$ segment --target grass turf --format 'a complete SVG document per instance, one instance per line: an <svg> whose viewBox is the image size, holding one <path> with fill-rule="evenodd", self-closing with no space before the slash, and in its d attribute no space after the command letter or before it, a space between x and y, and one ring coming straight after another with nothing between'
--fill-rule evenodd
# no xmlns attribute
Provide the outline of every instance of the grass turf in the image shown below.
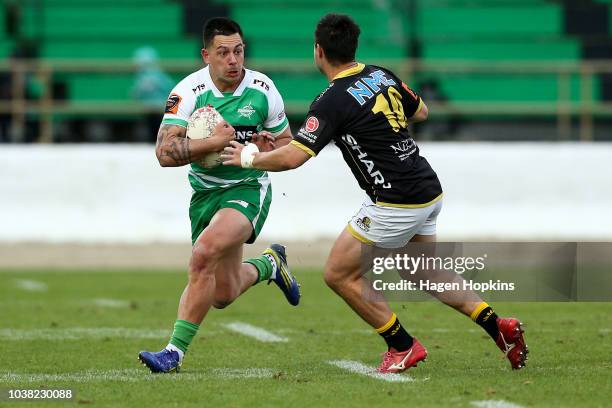
<svg viewBox="0 0 612 408"><path fill-rule="evenodd" d="M299 308L289 306L274 285L254 287L225 310L211 310L188 353L180 375L152 375L136 361L140 349L157 350L166 345L174 320L178 298L186 281L185 272L107 271L0 271L0 388L74 388L76 397L65 405L85 404L93 406L293 406L437 406L470 407L472 401L501 400L524 406L608 406L612 399L611 374L612 303L509 303L492 305L501 316L518 316L526 325L526 337L531 356L526 369L514 372L487 335L467 318L436 302L392 304L406 328L429 349L428 362L406 372L413 382L391 383L345 371L327 363L331 360L354 360L375 367L385 346L381 339L353 314L348 307L323 284L320 271L295 271L302 284L303 298ZM290 339L285 343L265 343L228 331L224 325L236 321L252 324ZM23 290L24 279L45 283L47 290ZM48 406L48 402L31 402L27 406Z"/></svg>

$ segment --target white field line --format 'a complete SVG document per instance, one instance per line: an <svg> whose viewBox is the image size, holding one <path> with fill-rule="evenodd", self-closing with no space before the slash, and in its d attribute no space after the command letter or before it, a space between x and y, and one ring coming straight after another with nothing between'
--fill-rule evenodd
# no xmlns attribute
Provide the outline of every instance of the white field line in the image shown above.
<svg viewBox="0 0 612 408"><path fill-rule="evenodd" d="M277 371L267 368L251 368L241 369L219 368L215 368L211 370L215 377L227 379L248 378L272 378Z"/></svg>
<svg viewBox="0 0 612 408"><path fill-rule="evenodd" d="M6 341L35 340L77 340L89 338L99 339L102 338L116 338L121 337L126 338L149 339L159 339L168 338L171 334L171 330L161 329L154 330L148 329L116 328L90 328L74 327L72 328L24 329L0 329L0 340Z"/></svg>
<svg viewBox="0 0 612 408"><path fill-rule="evenodd" d="M107 298L96 298L91 301L91 303L95 305L100 307L113 308L129 308L130 304L130 302L123 300Z"/></svg>
<svg viewBox="0 0 612 408"><path fill-rule="evenodd" d="M239 322L232 322L222 325L226 328L237 333L250 337L262 342L287 342L290 340L286 337L282 337L268 331L262 328L245 323Z"/></svg>
<svg viewBox="0 0 612 408"><path fill-rule="evenodd" d="M44 292L48 291L48 285L43 282L35 280L21 279L17 279L13 282L15 282L16 287L22 290L32 292Z"/></svg>
<svg viewBox="0 0 612 408"><path fill-rule="evenodd" d="M334 360L332 361L328 361L328 363L344 370L346 370L352 373L367 376L379 380L390 382L412 382L416 380L405 374L400 375L394 373L384 374L376 372L376 369L357 361L345 360Z"/></svg>
<svg viewBox="0 0 612 408"><path fill-rule="evenodd" d="M136 382L162 380L201 381L213 378L225 379L252 378L272 378L276 371L269 368L247 368L243 369L227 368L217 368L196 373L184 372L178 374L162 375L152 374L144 367L140 369L104 370L90 370L78 372L55 374L31 373L0 373L0 383L28 382L32 383L39 382L77 382L77 383L114 381L125 382Z"/></svg>
<svg viewBox="0 0 612 408"><path fill-rule="evenodd" d="M502 400L483 400L479 401L471 401L471 405L477 408L523 408L522 406L509 402Z"/></svg>

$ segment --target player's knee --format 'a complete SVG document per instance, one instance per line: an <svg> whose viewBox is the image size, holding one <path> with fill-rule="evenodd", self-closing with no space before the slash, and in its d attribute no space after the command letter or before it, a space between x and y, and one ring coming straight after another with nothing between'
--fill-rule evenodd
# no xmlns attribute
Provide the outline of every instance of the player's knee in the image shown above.
<svg viewBox="0 0 612 408"><path fill-rule="evenodd" d="M213 307L216 309L223 309L230 305L233 301L235 299L225 298L215 298L213 302Z"/></svg>
<svg viewBox="0 0 612 408"><path fill-rule="evenodd" d="M333 269L329 267L326 267L324 274L324 280L328 287L335 291L340 287L342 286L343 279L342 278L340 274L339 274Z"/></svg>
<svg viewBox="0 0 612 408"><path fill-rule="evenodd" d="M213 307L217 309L223 309L230 305L239 295L239 291L229 287L224 288L217 288L213 302Z"/></svg>
<svg viewBox="0 0 612 408"><path fill-rule="evenodd" d="M190 264L190 272L200 275L208 273L212 274L212 270L208 266L218 257L221 252L216 244L204 242L197 242L192 249L192 254Z"/></svg>

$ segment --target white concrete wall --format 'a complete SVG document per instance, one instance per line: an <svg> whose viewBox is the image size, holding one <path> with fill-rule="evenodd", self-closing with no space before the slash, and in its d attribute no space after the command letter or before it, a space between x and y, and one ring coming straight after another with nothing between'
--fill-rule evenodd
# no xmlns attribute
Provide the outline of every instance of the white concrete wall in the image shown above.
<svg viewBox="0 0 612 408"><path fill-rule="evenodd" d="M0 146L0 241L101 242L136 242L167 241L183 242L189 240L188 205L190 190L186 177L186 168L171 169L158 167L152 146L132 145L41 146ZM438 220L440 238L450 240L612 240L612 144L484 143L423 143L420 148L440 176L445 192L444 209ZM330 147L297 171L272 174L274 197L271 213L261 236L267 239L309 239L337 235L348 219L359 207L364 196L335 147Z"/></svg>

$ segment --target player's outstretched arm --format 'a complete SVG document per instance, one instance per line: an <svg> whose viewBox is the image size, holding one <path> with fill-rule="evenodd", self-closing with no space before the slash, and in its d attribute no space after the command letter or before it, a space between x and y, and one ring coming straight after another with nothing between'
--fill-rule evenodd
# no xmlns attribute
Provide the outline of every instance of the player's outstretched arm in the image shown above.
<svg viewBox="0 0 612 408"><path fill-rule="evenodd" d="M421 103L419 108L415 114L409 119L410 121L415 123L425 121L428 117L428 109L425 103L421 99Z"/></svg>
<svg viewBox="0 0 612 408"><path fill-rule="evenodd" d="M290 143L293 139L293 138L289 125L285 130L279 134L275 136L269 131L261 131L252 137L251 142L252 143L256 144L260 152L266 152L271 151L286 145Z"/></svg>
<svg viewBox="0 0 612 408"><path fill-rule="evenodd" d="M279 148L284 146L290 143L293 139L292 133L290 128L288 125L287 128L280 134L276 136L275 141L276 148Z"/></svg>
<svg viewBox="0 0 612 408"><path fill-rule="evenodd" d="M201 159L207 154L213 152L218 152L228 145L230 141L235 139L235 130L225 121L221 121L215 128L211 137L199 140L193 140L186 137L186 128L177 125L163 124L160 127L157 138L156 149L156 155L161 166L164 167L175 167L182 166Z"/></svg>
<svg viewBox="0 0 612 408"><path fill-rule="evenodd" d="M247 150L243 156L244 148L246 147L232 140L229 147L226 147L220 155L224 165L230 165L239 166L245 168L254 168L262 170L278 172L294 169L305 163L311 156L302 150L290 144L281 147L269 152L250 152Z"/></svg>

